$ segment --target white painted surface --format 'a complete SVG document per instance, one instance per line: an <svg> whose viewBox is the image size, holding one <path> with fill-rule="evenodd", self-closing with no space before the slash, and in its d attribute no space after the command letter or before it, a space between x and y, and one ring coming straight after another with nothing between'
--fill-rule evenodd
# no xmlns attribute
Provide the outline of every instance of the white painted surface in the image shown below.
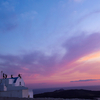
<svg viewBox="0 0 100 100"><path fill-rule="evenodd" d="M14 79L8 79L8 84L13 84Z"/></svg>
<svg viewBox="0 0 100 100"><path fill-rule="evenodd" d="M17 83L13 83L14 86L25 86L25 84L22 78L19 77L16 82Z"/></svg>
<svg viewBox="0 0 100 100"><path fill-rule="evenodd" d="M26 90L22 90L22 97L24 98L28 98L28 89Z"/></svg>
<svg viewBox="0 0 100 100"><path fill-rule="evenodd" d="M16 91L4 91L0 92L0 97L17 97L22 98L22 90L18 90Z"/></svg>
<svg viewBox="0 0 100 100"><path fill-rule="evenodd" d="M28 91L29 98L33 98L33 91L31 90Z"/></svg>
<svg viewBox="0 0 100 100"><path fill-rule="evenodd" d="M0 79L0 97L14 97L25 98L29 98L27 97L33 98L33 91L29 91L27 87L25 87L25 84L23 79L19 77L16 77L12 78Z"/></svg>
<svg viewBox="0 0 100 100"><path fill-rule="evenodd" d="M0 79L0 83L3 84L5 84L8 88L9 85L18 86L25 86L24 80L23 79L19 77L14 77L16 78L10 78L4 79ZM16 81L15 82L15 80L16 80Z"/></svg>
<svg viewBox="0 0 100 100"><path fill-rule="evenodd" d="M4 83L4 91L7 91L7 88Z"/></svg>

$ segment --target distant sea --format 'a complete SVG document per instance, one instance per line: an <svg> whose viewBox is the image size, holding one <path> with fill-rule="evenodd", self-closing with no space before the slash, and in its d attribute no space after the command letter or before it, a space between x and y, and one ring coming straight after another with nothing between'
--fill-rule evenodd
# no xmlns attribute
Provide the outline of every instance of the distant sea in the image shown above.
<svg viewBox="0 0 100 100"><path fill-rule="evenodd" d="M98 86L86 86L72 87L63 87L53 88L49 88L37 89L33 89L33 93L36 94L47 92L52 92L56 90L62 89L66 90L73 89L83 89L87 90L100 91L100 85Z"/></svg>

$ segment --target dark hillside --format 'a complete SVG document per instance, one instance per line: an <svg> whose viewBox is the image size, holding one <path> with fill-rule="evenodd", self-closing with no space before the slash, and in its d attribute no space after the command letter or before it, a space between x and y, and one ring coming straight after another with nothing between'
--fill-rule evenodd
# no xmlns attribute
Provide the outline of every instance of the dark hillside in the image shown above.
<svg viewBox="0 0 100 100"><path fill-rule="evenodd" d="M95 98L100 97L100 91L95 91L87 90L79 89L81 90L74 89L76 90L64 90L60 89L62 90L57 90L53 92L48 92L39 94L35 94L34 97L37 98L43 98L47 97L48 99L48 97L53 98L78 98L91 99Z"/></svg>

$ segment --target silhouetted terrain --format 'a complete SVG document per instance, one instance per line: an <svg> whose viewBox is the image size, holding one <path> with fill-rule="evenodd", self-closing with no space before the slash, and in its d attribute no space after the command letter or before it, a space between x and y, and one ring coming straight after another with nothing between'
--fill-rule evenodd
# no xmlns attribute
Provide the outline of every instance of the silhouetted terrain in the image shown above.
<svg viewBox="0 0 100 100"><path fill-rule="evenodd" d="M35 98L46 98L44 97L49 98L47 97L54 98L81 98L84 99L82 98L87 99L91 99L100 97L100 91L95 91L87 90L79 89L81 90L76 89L72 90L67 90L59 89L61 90L57 90L53 92L47 92L39 94L35 94L34 97Z"/></svg>

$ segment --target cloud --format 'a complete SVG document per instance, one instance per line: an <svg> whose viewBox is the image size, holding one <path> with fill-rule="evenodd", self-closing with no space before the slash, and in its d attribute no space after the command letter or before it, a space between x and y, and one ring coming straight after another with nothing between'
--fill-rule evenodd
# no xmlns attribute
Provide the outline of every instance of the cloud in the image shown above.
<svg viewBox="0 0 100 100"><path fill-rule="evenodd" d="M74 77L79 77L75 74L79 74L83 75L83 74L85 75L84 78L87 75L84 74L88 73L86 74L91 75L90 78L92 78L94 74L93 74L94 72L96 76L98 73L99 74L96 67L94 66L100 65L100 63L95 62L97 61L88 63L84 62L76 62L81 59L80 58L88 56L90 54L95 53L100 51L100 38L99 40L100 36L100 33L95 33L88 35L85 33L83 33L77 36L74 36L69 39L68 39L64 42L62 46L65 48L66 52L62 59L61 60L59 64L58 73L60 73L59 75L66 78L66 76L70 76L69 77L73 75L74 73ZM97 73L96 75L96 70L97 72ZM69 79L70 81L70 78Z"/></svg>
<svg viewBox="0 0 100 100"><path fill-rule="evenodd" d="M100 36L100 33L95 33L90 35L86 35L86 33L84 33L78 36L75 36L67 40L63 45L63 46L66 50L67 52L63 58L63 62L64 61L67 63L71 62L80 58L81 57L96 51L100 50L100 44L99 46L100 42L100 38L99 40Z"/></svg>
<svg viewBox="0 0 100 100"><path fill-rule="evenodd" d="M20 56L8 55L0 55L0 60L1 58L2 62L0 62L1 70L2 70L7 73L9 74L11 73L13 74L22 73L31 74L29 75L33 74L34 75L39 74L44 76L45 75L49 75L54 71L53 69L55 68L56 64L56 57L57 59L56 55L48 56L47 56L43 53L42 52L34 51L33 53L25 54Z"/></svg>
<svg viewBox="0 0 100 100"><path fill-rule="evenodd" d="M71 81L69 82L85 82L92 81L96 81L100 80L100 79L85 79L87 80L83 80Z"/></svg>
<svg viewBox="0 0 100 100"><path fill-rule="evenodd" d="M77 22L77 24L83 21L91 16L95 14L99 14L100 12L100 10L96 10L94 11L93 11L81 17Z"/></svg>
<svg viewBox="0 0 100 100"><path fill-rule="evenodd" d="M99 75L100 75L99 72L100 68L99 65L100 67L100 62L94 61L96 62L90 61L92 62L85 62L77 63L76 67L77 66L79 66L75 68L74 71L78 71L80 73L86 73L84 74L88 73L87 74L91 76L89 77L94 77L95 79L95 75L97 75L96 78L99 78L98 74Z"/></svg>
<svg viewBox="0 0 100 100"><path fill-rule="evenodd" d="M66 52L62 59L58 60L60 56L57 54L46 55L46 54L40 51L34 51L32 52L19 55L4 55L0 54L0 70L2 70L9 75L11 74L15 75L19 73L21 73L24 77L29 78L26 80L31 80L31 82L34 82L30 79L33 78L37 80L49 80L49 77L51 81L52 80L56 81L60 78L58 76L60 75L60 77L63 80L65 80L62 74L59 74L60 73L66 70L71 69L73 70L68 71L65 73L67 76L72 73L77 71L81 72L85 72L86 68L87 67L78 68L77 70L77 65L79 64L74 65L72 64L71 66L68 64L73 63L78 60L78 59L91 53L100 50L100 35L99 33L95 33L90 35L86 35L86 33L78 36L75 36L65 41L62 45L63 48L65 48ZM89 70L86 72L89 73ZM90 68L89 66L88 68Z"/></svg>
<svg viewBox="0 0 100 100"><path fill-rule="evenodd" d="M78 25L83 22L87 19L94 15L99 14L100 14L100 9L96 9L98 10L95 10L86 14L82 16L75 22L71 24L70 23L69 30L68 29L67 33L70 33L71 29L72 30ZM74 11L75 14L77 11ZM95 18L96 20L96 17Z"/></svg>

